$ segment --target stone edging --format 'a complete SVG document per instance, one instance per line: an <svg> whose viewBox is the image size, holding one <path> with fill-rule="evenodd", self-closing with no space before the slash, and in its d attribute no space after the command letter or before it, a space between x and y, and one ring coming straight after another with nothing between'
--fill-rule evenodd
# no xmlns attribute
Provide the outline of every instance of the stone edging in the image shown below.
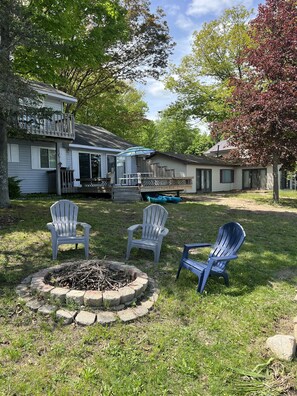
<svg viewBox="0 0 297 396"><path fill-rule="evenodd" d="M46 269L40 271L24 279L16 288L17 295L26 302L27 307L36 312L47 315L53 314L65 324L76 323L80 325L91 325L95 323L106 325L117 321L128 322L146 315L157 300L159 293L154 280L150 278L146 274L135 267L112 261L103 262L113 269L123 269L127 271L133 278L132 282L117 291L107 291L105 292L73 290L59 287L55 287L45 283L45 277L51 272L56 272L65 267L72 265L74 263L66 263ZM80 305L80 309L68 309L66 304L71 304ZM93 260L97 262L102 260Z"/></svg>

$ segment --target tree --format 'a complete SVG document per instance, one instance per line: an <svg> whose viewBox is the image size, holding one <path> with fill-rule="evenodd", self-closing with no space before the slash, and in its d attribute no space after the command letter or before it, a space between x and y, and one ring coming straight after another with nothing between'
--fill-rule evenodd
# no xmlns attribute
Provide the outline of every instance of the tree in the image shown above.
<svg viewBox="0 0 297 396"><path fill-rule="evenodd" d="M180 153L191 153L195 150L193 145L199 138L201 136L198 128L193 128L190 123L183 119L169 116L165 112L161 114L161 118L155 122L156 134L154 138L155 140L150 143L150 147L151 147L157 150L164 151Z"/></svg>
<svg viewBox="0 0 297 396"><path fill-rule="evenodd" d="M16 126L15 121L20 108L20 103L21 99L28 98L34 99L34 94L26 83L18 76L14 73L12 65L13 55L18 45L28 43L33 47L41 38L40 32L34 29L30 19L27 8L23 6L21 1L15 0L2 0L0 8L0 207L5 208L10 206L8 187L8 169L7 146L8 129Z"/></svg>
<svg viewBox="0 0 297 396"><path fill-rule="evenodd" d="M278 165L288 168L295 165L297 158L297 49L296 45L297 29L297 15L296 0L266 0L266 4L259 6L258 15L250 24L250 35L253 45L248 48L240 60L240 64L247 68L246 79L234 78L231 84L235 87L229 103L233 110L231 118L225 122L214 126L214 131L225 131L231 138L231 144L237 146L239 154L249 163L266 165L273 164L273 200L278 203L279 199Z"/></svg>
<svg viewBox="0 0 297 396"><path fill-rule="evenodd" d="M123 82L119 82L116 87L112 90L107 91L92 99L88 102L88 106L83 107L76 113L76 120L79 122L94 125L99 125L109 130L136 145L142 145L147 131L148 124L153 123L153 121L147 120L145 115L148 109L147 105L142 98L143 94L131 86Z"/></svg>
<svg viewBox="0 0 297 396"><path fill-rule="evenodd" d="M178 97L177 101L168 109L173 114L178 114L186 118L190 116L209 122L223 120L229 116L229 107L226 103L226 99L230 94L232 89L228 83L231 78L235 76L242 78L243 72L241 65L237 61L250 40L247 30L247 22L251 14L244 6L238 6L230 9L226 10L222 16L216 20L204 24L201 30L193 34L194 39L191 54L183 58L180 66L172 68L170 77L168 77L166 86L170 90L176 93Z"/></svg>
<svg viewBox="0 0 297 396"><path fill-rule="evenodd" d="M152 14L149 9L149 2L145 0L31 0L28 6L34 15L34 21L51 35L52 43L47 47L37 51L25 47L16 52L15 63L17 70L52 85L77 98L78 102L72 110L75 113L95 98L106 92L115 88L119 81L140 81L149 76L157 78L163 73L167 65L167 60L173 46L164 17L162 10L158 9L156 13Z"/></svg>

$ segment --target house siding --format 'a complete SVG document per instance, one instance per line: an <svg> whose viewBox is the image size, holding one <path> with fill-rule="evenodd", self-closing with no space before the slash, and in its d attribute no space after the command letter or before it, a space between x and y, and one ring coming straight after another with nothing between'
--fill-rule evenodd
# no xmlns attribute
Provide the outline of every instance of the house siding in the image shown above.
<svg viewBox="0 0 297 396"><path fill-rule="evenodd" d="M233 169L233 167L222 166L218 166L198 165L188 164L187 166L187 170L186 175L189 177L193 177L193 183L192 188L191 190L187 190L187 192L196 193L197 180L196 179L196 170L206 169L210 169L212 172L212 181L211 179L212 192L216 192L231 191L235 189L235 183L221 183L220 180L220 170L223 169Z"/></svg>
<svg viewBox="0 0 297 396"><path fill-rule="evenodd" d="M44 142L15 141L11 141L11 143L19 145L19 162L8 162L8 176L10 177L14 176L21 180L20 186L21 192L25 194L30 193L48 193L48 175L47 173L48 169L32 169L32 164L31 147L42 147L55 148L55 145Z"/></svg>

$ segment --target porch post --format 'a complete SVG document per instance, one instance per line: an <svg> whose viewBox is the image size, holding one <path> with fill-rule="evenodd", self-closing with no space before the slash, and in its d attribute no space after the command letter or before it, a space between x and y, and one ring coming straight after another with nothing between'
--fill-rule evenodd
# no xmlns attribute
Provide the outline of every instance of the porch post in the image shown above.
<svg viewBox="0 0 297 396"><path fill-rule="evenodd" d="M60 152L61 144L60 142L56 142L56 194L59 196L61 196L61 169Z"/></svg>

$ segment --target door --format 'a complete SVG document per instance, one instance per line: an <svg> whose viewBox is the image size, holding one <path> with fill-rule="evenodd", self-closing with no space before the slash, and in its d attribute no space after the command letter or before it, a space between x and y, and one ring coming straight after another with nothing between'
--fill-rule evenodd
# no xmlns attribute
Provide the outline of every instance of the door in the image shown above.
<svg viewBox="0 0 297 396"><path fill-rule="evenodd" d="M210 169L196 169L196 192L198 193L202 193L211 192L212 190L212 170Z"/></svg>
<svg viewBox="0 0 297 396"><path fill-rule="evenodd" d="M267 170L263 168L264 169L249 169L243 170L243 179L242 177L243 183L243 188L244 190L251 189L255 189L257 190L262 189L266 189L267 187Z"/></svg>
<svg viewBox="0 0 297 396"><path fill-rule="evenodd" d="M100 178L101 176L101 156L97 154L81 153L79 153L79 163L80 179L89 179Z"/></svg>

